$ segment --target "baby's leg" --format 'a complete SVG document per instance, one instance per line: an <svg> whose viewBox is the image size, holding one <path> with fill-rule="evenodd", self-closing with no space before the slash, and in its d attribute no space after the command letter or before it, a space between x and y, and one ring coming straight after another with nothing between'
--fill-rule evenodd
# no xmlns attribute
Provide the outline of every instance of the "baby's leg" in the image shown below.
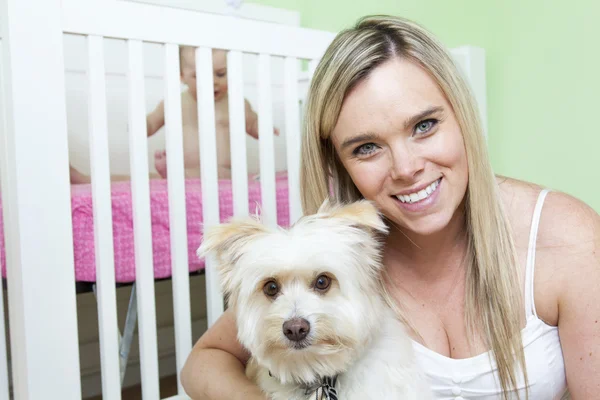
<svg viewBox="0 0 600 400"><path fill-rule="evenodd" d="M158 173L162 178L166 179L167 177L167 168L166 151L164 150L157 150L155 153L155 167L158 172Z"/></svg>
<svg viewBox="0 0 600 400"><path fill-rule="evenodd" d="M91 176L85 175L74 168L70 166L70 184L87 184L91 183ZM110 182L123 181L128 181L131 179L130 176L124 175L110 175Z"/></svg>
<svg viewBox="0 0 600 400"><path fill-rule="evenodd" d="M163 179L167 179L167 167L166 150L159 150L155 152L155 167L159 174ZM230 167L218 165L218 179L231 179L231 171ZM185 172L185 178L200 178L200 173L199 168L186 168L184 172Z"/></svg>
<svg viewBox="0 0 600 400"><path fill-rule="evenodd" d="M83 174L74 168L74 167L70 166L70 183L73 184L86 184L91 182L91 181L90 177Z"/></svg>
<svg viewBox="0 0 600 400"><path fill-rule="evenodd" d="M152 177L155 178L160 178L167 179L167 158L165 150L157 150L155 153L155 167L158 172L159 177ZM184 178L194 178L199 177L199 173L194 173L196 172L189 169L184 169Z"/></svg>
<svg viewBox="0 0 600 400"><path fill-rule="evenodd" d="M221 179L231 179L231 170L229 167L220 165L218 167L218 178Z"/></svg>
<svg viewBox="0 0 600 400"><path fill-rule="evenodd" d="M110 178L111 182L128 181L132 180L130 179L132 178L128 175L111 175Z"/></svg>

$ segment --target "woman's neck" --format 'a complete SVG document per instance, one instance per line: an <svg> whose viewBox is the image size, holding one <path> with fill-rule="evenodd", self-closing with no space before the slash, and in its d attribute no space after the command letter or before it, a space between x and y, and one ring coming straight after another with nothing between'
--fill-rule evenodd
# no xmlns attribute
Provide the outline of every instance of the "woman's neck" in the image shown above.
<svg viewBox="0 0 600 400"><path fill-rule="evenodd" d="M385 246L384 261L390 273L398 272L407 273L421 280L436 280L443 279L447 275L455 275L456 269L462 267L468 244L464 209L460 208L454 215L447 226L440 231L430 235L419 235L396 226L392 224Z"/></svg>

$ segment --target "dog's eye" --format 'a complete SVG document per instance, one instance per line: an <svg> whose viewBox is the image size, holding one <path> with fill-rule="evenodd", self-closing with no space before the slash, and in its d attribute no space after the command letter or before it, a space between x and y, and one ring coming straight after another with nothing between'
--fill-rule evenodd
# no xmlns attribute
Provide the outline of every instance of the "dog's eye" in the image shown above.
<svg viewBox="0 0 600 400"><path fill-rule="evenodd" d="M265 284L263 288L263 292L269 297L273 297L277 295L279 291L279 287L277 283L274 281L270 281Z"/></svg>
<svg viewBox="0 0 600 400"><path fill-rule="evenodd" d="M315 282L315 288L320 291L324 291L328 289L331 283L331 279L328 276L324 275L320 275Z"/></svg>

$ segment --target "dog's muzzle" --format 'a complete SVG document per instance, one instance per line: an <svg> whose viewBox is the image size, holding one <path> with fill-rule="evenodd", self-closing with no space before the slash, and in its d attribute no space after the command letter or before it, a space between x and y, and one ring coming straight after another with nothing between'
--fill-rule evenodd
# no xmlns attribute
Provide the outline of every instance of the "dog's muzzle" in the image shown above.
<svg viewBox="0 0 600 400"><path fill-rule="evenodd" d="M306 319L300 318L293 318L285 322L284 322L282 327L284 335L291 341L296 342L300 342L304 340L307 336L310 331L310 323Z"/></svg>

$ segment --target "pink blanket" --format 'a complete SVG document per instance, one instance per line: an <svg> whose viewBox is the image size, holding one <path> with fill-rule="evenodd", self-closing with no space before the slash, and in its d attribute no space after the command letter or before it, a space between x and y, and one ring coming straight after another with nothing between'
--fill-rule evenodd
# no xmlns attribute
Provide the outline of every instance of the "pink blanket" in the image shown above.
<svg viewBox="0 0 600 400"><path fill-rule="evenodd" d="M122 283L135 281L135 264L131 191L129 182L112 183L112 203L114 247L116 281ZM90 185L72 185L72 209L75 273L77 281L95 282L95 263L92 194ZM170 239L167 180L151 180L150 188L154 274L157 279L171 277ZM201 242L202 203L201 194L201 185L198 179L186 180L186 204L189 266L190 273L204 268L204 262L198 259L195 253ZM286 173L278 173L276 181L277 215L279 226L289 226L289 219L287 177ZM231 180L219 180L220 218L223 223L233 215L233 208ZM260 182L250 178L248 183L249 189L249 212L254 213L261 202ZM3 229L0 229L0 259L2 266L2 276L6 277L4 239ZM0 228L3 222L0 211Z"/></svg>

